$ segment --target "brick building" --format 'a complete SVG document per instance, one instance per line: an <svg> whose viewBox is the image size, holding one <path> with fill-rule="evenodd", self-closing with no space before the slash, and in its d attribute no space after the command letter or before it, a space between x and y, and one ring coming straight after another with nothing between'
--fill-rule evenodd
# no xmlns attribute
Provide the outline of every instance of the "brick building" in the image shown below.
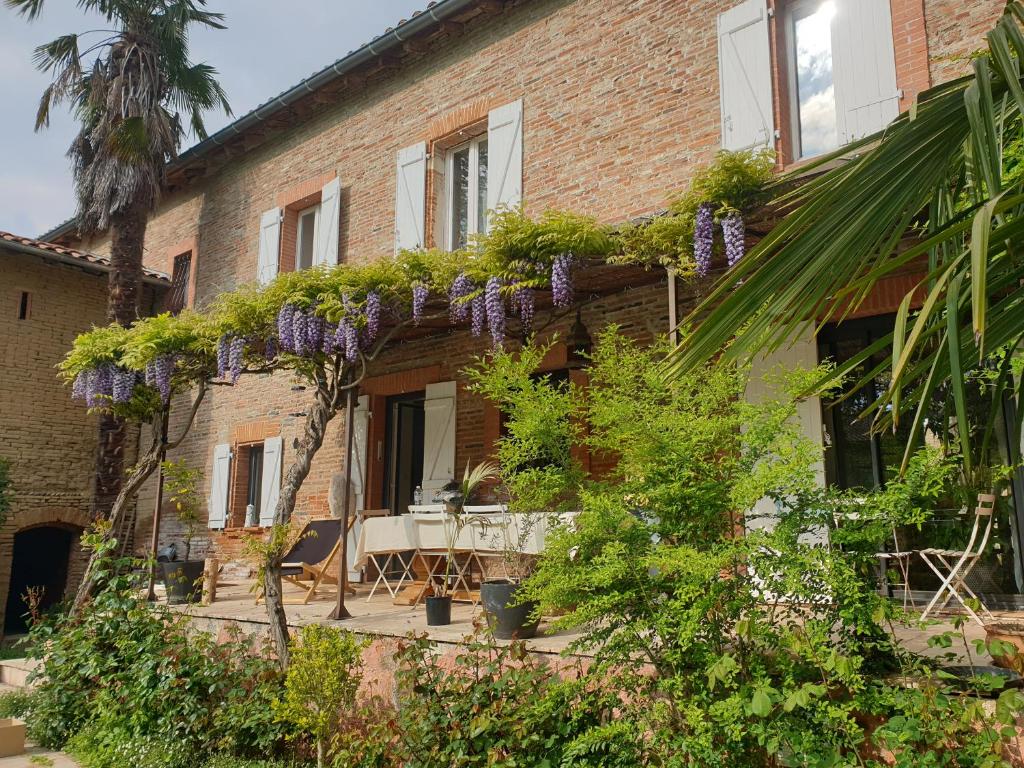
<svg viewBox="0 0 1024 768"><path fill-rule="evenodd" d="M770 145L784 167L882 128L923 90L967 70L966 55L978 48L1003 7L1002 0L712 0L684 3L677 0L443 0L258 108L181 156L168 171L173 188L148 226L146 249L152 267L169 272L187 261L192 278L191 301L201 304L242 283L268 280L284 269L385 258L399 247L456 247L486 224L486 210L521 203L531 215L550 208L572 209L611 224L657 212L718 149ZM349 475L360 507L404 509L416 484L435 485L487 454L499 428L495 408L466 392L459 371L485 348L463 330L399 345L377 362L362 387L356 422L357 462L343 467L344 424L335 420L298 499L298 517L326 513L332 477ZM252 502L263 522L300 429L306 396L286 375L252 378L212 391L178 457L204 469L210 491L208 549L232 557L245 539L245 507ZM579 319L593 333L611 321L642 340L664 332L699 285L671 291L665 274L649 273L585 304ZM884 453L870 436L851 433L835 437L823 472L830 481L851 484L878 478ZM867 306L878 318L819 341L835 353L849 356L894 309L899 292L882 290ZM821 441L823 430L837 429L817 403L807 403L804 414L807 431ZM812 339L785 352L785 361L815 362L819 353ZM552 355L549 370L571 369L564 343ZM551 326L565 339L575 319L568 317ZM178 536L171 520L161 532L162 543ZM103 238L86 245L100 254L109 247ZM67 239L70 226L50 234Z"/></svg>
<svg viewBox="0 0 1024 768"><path fill-rule="evenodd" d="M0 627L9 632L22 630L23 596L26 586L45 586L44 605L61 600L66 586L74 588L85 566L78 547L78 535L88 522L98 433L96 417L87 413L80 403L72 402L70 390L58 378L56 368L78 334L106 321L108 260L79 250L0 232L0 457L10 461L14 504L0 528ZM143 307L149 311L165 289L167 280L152 270L147 272Z"/></svg>

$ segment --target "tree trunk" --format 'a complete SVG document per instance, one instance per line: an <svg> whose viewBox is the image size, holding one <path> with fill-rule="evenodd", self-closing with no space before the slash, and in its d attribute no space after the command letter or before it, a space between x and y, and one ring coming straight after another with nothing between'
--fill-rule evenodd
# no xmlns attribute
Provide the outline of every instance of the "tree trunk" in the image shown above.
<svg viewBox="0 0 1024 768"><path fill-rule="evenodd" d="M338 413L334 395L321 386L317 391L317 396L307 415L303 437L297 441L295 459L286 473L274 515L274 526L288 526L295 506L297 493L309 473L313 458L322 445L328 423ZM265 599L270 625L270 632L282 669L287 669L289 660L287 615L284 610L280 564L283 552L270 551L267 555L264 572Z"/></svg>
<svg viewBox="0 0 1024 768"><path fill-rule="evenodd" d="M108 320L127 327L138 318L142 287L142 274L143 250L147 219L147 212L144 206L137 206L112 218L111 269L109 275L107 313ZM110 413L100 417L93 498L90 509L91 519L96 520L109 518L114 504L120 493L124 475L124 454L128 436L128 427L122 419ZM134 513L124 519L123 530L115 530L123 552L131 546L130 535L134 526Z"/></svg>

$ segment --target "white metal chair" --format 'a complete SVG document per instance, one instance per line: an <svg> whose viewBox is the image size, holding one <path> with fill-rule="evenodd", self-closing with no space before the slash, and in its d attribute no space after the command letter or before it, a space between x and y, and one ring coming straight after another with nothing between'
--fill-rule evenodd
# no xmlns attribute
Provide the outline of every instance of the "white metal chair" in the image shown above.
<svg viewBox="0 0 1024 768"><path fill-rule="evenodd" d="M883 544L886 548L875 553L875 557L878 561L880 572L880 588L884 586L886 597L892 597L892 586L901 586L903 590L903 607L905 611L909 605L916 608L911 592L909 574L911 561L914 551L901 549L897 527L892 523L891 528L891 549L888 548L888 541ZM837 530L845 521L860 521L862 517L858 511L847 511L840 513L836 513L833 519ZM893 583L889 578L889 564L895 565L902 578L902 584Z"/></svg>
<svg viewBox="0 0 1024 768"><path fill-rule="evenodd" d="M972 531L966 547L962 550L931 548L920 550L921 557L941 581L940 587L923 612L921 618L925 619L933 610L943 610L950 600L955 598L978 624L984 625L981 618L967 603L961 592L979 603L983 615L990 618L991 614L975 593L966 583L967 578L986 551L994 523L995 496L991 494L979 494Z"/></svg>

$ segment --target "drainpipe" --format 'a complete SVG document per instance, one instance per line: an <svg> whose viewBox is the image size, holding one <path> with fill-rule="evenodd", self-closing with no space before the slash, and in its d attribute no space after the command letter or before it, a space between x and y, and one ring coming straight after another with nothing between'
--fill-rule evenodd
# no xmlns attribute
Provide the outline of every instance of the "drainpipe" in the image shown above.
<svg viewBox="0 0 1024 768"><path fill-rule="evenodd" d="M673 345L678 345L679 341L678 326L677 293L677 288L676 269L669 267L667 270L668 294L668 305L669 337Z"/></svg>

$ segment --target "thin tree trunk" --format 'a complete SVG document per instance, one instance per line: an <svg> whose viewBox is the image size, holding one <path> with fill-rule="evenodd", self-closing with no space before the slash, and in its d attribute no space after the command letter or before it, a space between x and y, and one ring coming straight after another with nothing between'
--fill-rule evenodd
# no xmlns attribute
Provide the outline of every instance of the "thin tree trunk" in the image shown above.
<svg viewBox="0 0 1024 768"><path fill-rule="evenodd" d="M337 413L336 392L328 392L326 386L318 386L316 399L307 414L303 437L297 441L296 457L286 473L274 515L274 526L288 526L294 510L297 494L310 470L313 458L322 445L329 422ZM265 599L270 625L270 632L282 669L287 669L289 661L287 616L284 610L281 571L281 558L284 553L272 551L267 556L264 572Z"/></svg>

